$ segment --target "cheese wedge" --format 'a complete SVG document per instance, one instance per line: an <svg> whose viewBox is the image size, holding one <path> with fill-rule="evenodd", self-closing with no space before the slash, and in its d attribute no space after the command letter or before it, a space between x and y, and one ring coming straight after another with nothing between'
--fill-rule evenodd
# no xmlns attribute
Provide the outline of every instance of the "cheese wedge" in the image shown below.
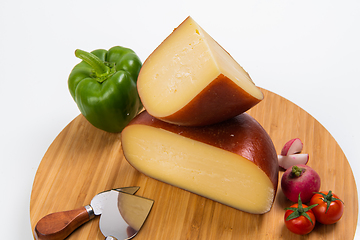
<svg viewBox="0 0 360 240"><path fill-rule="evenodd" d="M256 120L246 113L241 114L236 117L221 123L203 127L188 127L169 124L154 118L144 111L134 119L123 131L121 137L124 156L133 167L148 176L232 207L249 213L260 214L268 212L271 208L275 197L278 183L278 167L276 151L269 136Z"/></svg>
<svg viewBox="0 0 360 240"><path fill-rule="evenodd" d="M233 117L251 108L263 99L263 94L254 84L247 72L207 33L189 16L185 21L166 38L145 61L140 71L137 84L139 95L145 108L153 116L167 122L180 125L199 126L213 124Z"/></svg>

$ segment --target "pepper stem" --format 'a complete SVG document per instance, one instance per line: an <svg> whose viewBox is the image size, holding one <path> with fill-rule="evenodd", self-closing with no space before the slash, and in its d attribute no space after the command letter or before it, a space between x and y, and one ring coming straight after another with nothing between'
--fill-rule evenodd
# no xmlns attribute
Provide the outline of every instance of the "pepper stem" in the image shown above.
<svg viewBox="0 0 360 240"><path fill-rule="evenodd" d="M104 77L106 78L106 76L110 74L111 70L102 60L95 55L91 53L78 49L76 50L75 51L75 56L81 59L87 63L92 67L96 77L102 80L101 82L105 80Z"/></svg>

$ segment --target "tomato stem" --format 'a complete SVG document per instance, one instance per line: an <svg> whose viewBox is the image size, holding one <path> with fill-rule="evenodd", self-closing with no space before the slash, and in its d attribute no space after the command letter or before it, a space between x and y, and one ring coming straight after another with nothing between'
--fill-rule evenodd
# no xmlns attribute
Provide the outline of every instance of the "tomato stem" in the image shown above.
<svg viewBox="0 0 360 240"><path fill-rule="evenodd" d="M315 224L313 222L307 213L308 211L318 205L319 204L316 204L309 206L305 208L303 206L300 195L299 193L298 202L298 208L292 207L285 208L285 210L290 210L294 211L286 218L286 221L288 221L299 217L302 216L306 217L311 223L311 224Z"/></svg>
<svg viewBox="0 0 360 240"><path fill-rule="evenodd" d="M323 198L322 199L325 203L326 201L327 207L325 212L326 214L331 204L331 202L337 201L338 200L342 202L343 204L345 203L341 200L337 198L334 198L331 189L326 195L323 193L319 192L315 192L315 194L319 194L322 195Z"/></svg>

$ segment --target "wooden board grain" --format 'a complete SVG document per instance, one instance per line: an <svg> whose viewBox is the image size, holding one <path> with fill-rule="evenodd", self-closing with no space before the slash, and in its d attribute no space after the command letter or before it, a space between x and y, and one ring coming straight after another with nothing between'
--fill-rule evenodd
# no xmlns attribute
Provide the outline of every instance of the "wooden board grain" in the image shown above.
<svg viewBox="0 0 360 240"><path fill-rule="evenodd" d="M304 236L296 235L287 230L283 223L284 208L292 204L279 189L271 212L261 215L248 214L186 191L152 179L140 173L128 164L122 153L120 138L120 134L107 133L97 129L88 123L82 115L75 118L55 139L45 154L35 176L31 197L30 208L31 225L33 230L39 219L52 212L74 209L89 204L92 198L99 192L114 188L129 186L138 186L142 188L135 194L156 200L154 206L148 218L136 239L170 239L175 240L194 239L223 239L253 239L318 239L341 239L346 240L354 238L357 223L358 211L357 190L353 174L347 159L335 140L324 127L305 111L289 101L269 91L263 89L265 99L255 107L248 111L267 131L271 137L278 153L286 141L298 136L304 143L303 153L310 153L309 166L313 167L319 174L322 180L321 190L333 190L345 203L345 211L342 219L337 224L327 225L317 224L313 232ZM78 229L67 239L104 239L98 227L99 218L95 218ZM280 179L283 172L279 172Z"/></svg>

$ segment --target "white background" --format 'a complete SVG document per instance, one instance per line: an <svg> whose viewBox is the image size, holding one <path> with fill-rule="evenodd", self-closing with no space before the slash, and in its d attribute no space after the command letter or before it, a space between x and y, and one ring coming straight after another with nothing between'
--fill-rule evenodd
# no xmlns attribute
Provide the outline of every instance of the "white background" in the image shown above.
<svg viewBox="0 0 360 240"><path fill-rule="evenodd" d="M360 68L360 1L305 0L301 1L281 0L238 0L198 1L194 0L170 1L143 1L127 0L88 1L64 0L60 1L22 0L0 2L0 100L1 104L0 133L0 194L1 218L0 231L3 239L32 239L29 210L32 185L39 164L48 147L60 132L79 112L68 91L67 78L73 66L80 61L74 56L74 50L78 48L88 51L120 45L134 49L143 61L189 14L242 65L257 85L283 96L301 107L322 123L337 141L349 160L358 184L360 179L360 155L359 94Z"/></svg>

